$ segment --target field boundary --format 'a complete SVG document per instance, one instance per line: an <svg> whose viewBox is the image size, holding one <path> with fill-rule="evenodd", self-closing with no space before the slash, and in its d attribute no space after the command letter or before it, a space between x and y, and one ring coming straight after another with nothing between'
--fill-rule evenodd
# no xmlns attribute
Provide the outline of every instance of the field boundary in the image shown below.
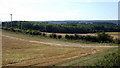
<svg viewBox="0 0 120 68"><path fill-rule="evenodd" d="M101 59L106 55L111 53L118 50L116 49L118 48L112 48L101 52L99 52L94 54L88 55L88 56L77 59L69 61L69 62L58 64L55 65L58 66L87 66L85 65L90 66L91 65L92 67L91 63L92 65L91 60L93 63L97 61L95 60L100 60Z"/></svg>
<svg viewBox="0 0 120 68"><path fill-rule="evenodd" d="M1 36L7 37L13 39L24 41L27 41L33 43L37 43L49 45L59 46L63 46L74 47L119 47L117 46L90 46L84 45L86 46L80 46L82 45L78 46L74 45L75 46L69 45L65 45L52 43L44 42L36 41L23 39L15 37L3 35Z"/></svg>

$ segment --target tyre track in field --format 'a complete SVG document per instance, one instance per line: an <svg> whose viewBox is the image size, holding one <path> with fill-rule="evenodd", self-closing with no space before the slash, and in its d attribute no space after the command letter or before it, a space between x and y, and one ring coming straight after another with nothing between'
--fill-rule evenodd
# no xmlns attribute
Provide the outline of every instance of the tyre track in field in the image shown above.
<svg viewBox="0 0 120 68"><path fill-rule="evenodd" d="M24 41L32 43L42 44L54 46L60 46L65 47L63 46L67 47L71 47L82 48L86 48L91 47L92 48L101 47L110 48L115 47L119 47L117 46L86 46L88 45L83 46L78 43L79 45L80 46L74 45L75 46L71 45L66 45L68 44L65 45L60 43L56 44L57 43L44 42L33 40L25 39L11 36L6 35L2 35L3 37L7 37L8 38L17 40ZM6 66L12 65L19 64L17 65L22 64L23 64L27 62L32 62L32 60L28 60L30 61L26 61L18 63L13 64L9 64ZM55 57L50 57L46 59L54 58ZM59 57L63 57L62 56L58 56L56 59ZM76 59L76 56L71 57L74 58L75 57ZM39 59L34 59L36 61ZM66 59L70 59L68 58L63 58ZM38 65L39 65L39 63L35 64ZM53 61L49 61L47 62L51 62ZM64 41L63 43L65 43ZM44 58L43 57L43 59L44 59ZM31 64L30 63L30 65L31 65Z"/></svg>
<svg viewBox="0 0 120 68"><path fill-rule="evenodd" d="M78 47L82 48L80 47L85 48L90 47L94 48L99 47L107 47L108 48L117 47L119 46L91 46L85 45L83 46L79 44L79 46L77 45L66 45L58 43L56 44L57 43L44 42L37 41L33 40L24 39L10 36L4 35L1 36L5 37L17 40L30 42L31 43L35 43L48 45L55 46L60 46L71 47L75 47L80 48Z"/></svg>

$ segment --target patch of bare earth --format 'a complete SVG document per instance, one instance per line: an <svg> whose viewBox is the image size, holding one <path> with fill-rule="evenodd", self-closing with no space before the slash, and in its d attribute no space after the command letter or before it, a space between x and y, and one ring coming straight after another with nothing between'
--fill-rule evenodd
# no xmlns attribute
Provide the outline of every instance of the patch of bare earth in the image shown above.
<svg viewBox="0 0 120 68"><path fill-rule="evenodd" d="M45 66L52 65L56 64L61 63L72 60L79 58L84 57L88 55L93 54L100 51L103 51L110 48L102 47L73 47L65 46L63 45L78 46L82 44L75 43L71 44L73 43L58 42L49 40L41 39L39 39L27 37L20 36L12 34L4 33L2 34L6 36L2 36L2 58L3 56L2 61L3 61L2 65L5 66ZM48 44L45 44L33 42L29 42L29 40L37 41L47 43L61 44L63 46L52 46ZM13 37L25 39L27 41L17 39L9 38L12 37ZM8 36L10 37L5 37Z"/></svg>

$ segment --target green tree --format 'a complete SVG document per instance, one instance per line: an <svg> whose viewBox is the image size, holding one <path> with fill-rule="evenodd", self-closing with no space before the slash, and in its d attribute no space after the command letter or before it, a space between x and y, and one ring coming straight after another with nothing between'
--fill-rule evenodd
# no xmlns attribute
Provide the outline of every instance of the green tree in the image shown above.
<svg viewBox="0 0 120 68"><path fill-rule="evenodd" d="M60 39L63 37L60 35L57 36L59 40Z"/></svg>
<svg viewBox="0 0 120 68"><path fill-rule="evenodd" d="M65 39L70 39L70 36L66 34L65 37Z"/></svg>
<svg viewBox="0 0 120 68"><path fill-rule="evenodd" d="M113 40L113 39L110 35L106 34L104 33L106 32L101 32L103 33L98 33L97 37L98 37L99 42L112 42Z"/></svg>

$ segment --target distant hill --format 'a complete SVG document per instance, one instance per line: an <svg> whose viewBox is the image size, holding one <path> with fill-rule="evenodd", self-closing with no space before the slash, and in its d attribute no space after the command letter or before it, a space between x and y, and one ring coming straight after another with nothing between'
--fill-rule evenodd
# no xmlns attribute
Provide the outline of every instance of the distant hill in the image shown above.
<svg viewBox="0 0 120 68"><path fill-rule="evenodd" d="M118 21L116 20L67 20L63 21L29 21L32 22L45 22L58 24L65 23L80 23L91 24L95 23L93 24L112 24L112 25L114 24L118 24Z"/></svg>

